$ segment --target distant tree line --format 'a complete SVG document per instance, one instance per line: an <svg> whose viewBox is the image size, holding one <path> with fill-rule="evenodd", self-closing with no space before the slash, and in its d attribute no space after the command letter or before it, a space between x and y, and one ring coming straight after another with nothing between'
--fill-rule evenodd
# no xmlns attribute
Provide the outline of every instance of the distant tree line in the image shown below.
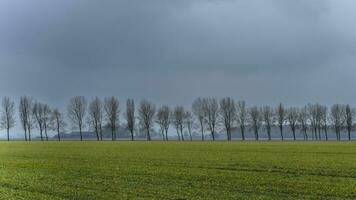
<svg viewBox="0 0 356 200"><path fill-rule="evenodd" d="M176 132L178 140L193 140L193 131L201 135L201 140L206 140L206 134L210 134L212 140L216 140L216 135L225 132L227 140L232 140L232 134L233 130L239 129L241 140L246 140L246 132L252 131L255 140L259 140L261 129L266 131L268 140L272 140L272 127L279 128L280 139L285 140L284 129L289 128L293 136L293 140L296 140L299 134L306 140L329 140L329 130L333 130L336 140L341 140L341 132L346 131L348 140L352 139L351 135L354 125L355 109L348 105L335 104L330 107L316 103L300 107L285 107L281 102L276 108L268 105L247 107L245 101L236 101L228 96L220 99L209 97L195 99L192 104L191 110L186 109L182 106L176 106L172 108L166 105L156 108L155 104L147 100L140 101L136 110L134 99L126 99L126 109L123 115L125 129L130 133L131 140L135 140L135 135L139 132L144 133L149 142L152 138L151 134L156 128L163 141L169 141L168 130L172 127ZM38 132L41 140L48 140L48 131L55 131L58 141L60 141L66 127L70 124L73 129L79 132L80 140L83 140L83 129L94 132L98 141L103 139L103 127L109 127L112 141L118 139L117 135L121 110L119 101L115 96L102 99L96 97L88 101L84 96L78 96L71 98L67 107L66 116L56 108L51 108L48 104L36 101L32 98L27 96L21 96L18 107L19 121L24 133L24 139L30 142L33 138L31 134L35 128ZM1 128L6 130L8 140L10 140L10 129L15 126L15 102L8 97L3 97L1 105L1 115L0 122Z"/></svg>

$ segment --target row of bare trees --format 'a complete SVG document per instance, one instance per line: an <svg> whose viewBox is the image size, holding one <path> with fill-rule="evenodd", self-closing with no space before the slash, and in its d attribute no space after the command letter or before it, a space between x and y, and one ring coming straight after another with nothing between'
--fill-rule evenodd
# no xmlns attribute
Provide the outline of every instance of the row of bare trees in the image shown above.
<svg viewBox="0 0 356 200"><path fill-rule="evenodd" d="M330 108L320 104L311 104L301 107L284 107L282 103L275 107L269 106L255 106L247 107L245 101L236 101L229 97L220 99L209 97L207 98L196 98L192 104L192 110L186 110L182 105L171 108L165 104L157 109L154 103L147 100L142 100L137 109L137 117L134 99L126 100L126 110L123 115L125 127L134 141L136 130L141 130L145 133L147 140L151 140L151 135L157 124L162 140L169 140L168 133L170 128L175 130L178 140L193 140L193 129L201 135L201 140L205 140L206 132L211 135L212 140L216 140L216 134L225 132L227 140L232 140L232 132L239 129L242 141L246 139L245 132L251 130L256 140L260 139L261 128L266 131L268 140L272 140L272 131L274 127L279 128L280 139L284 141L284 129L289 127L295 141L300 133L306 141L310 139L314 140L329 139L328 131L333 130L337 140L341 140L341 132L346 130L350 141L354 125L355 109L348 105L333 104ZM77 96L70 99L67 109L67 118L74 129L79 131L80 140L83 140L83 130L87 127L96 134L96 140L103 140L103 132L104 126L109 128L112 140L116 140L119 125L120 111L119 100L115 97L110 97L103 99L96 97L88 102L84 96ZM25 140L31 140L31 132L35 129L39 130L40 140L49 140L48 131L55 131L59 141L66 125L64 115L57 109L52 109L49 105L34 100L30 97L22 96L19 103L19 115L20 123L24 131ZM7 130L7 141L10 137L10 129L15 126L15 103L8 96L2 99L0 124L1 128Z"/></svg>

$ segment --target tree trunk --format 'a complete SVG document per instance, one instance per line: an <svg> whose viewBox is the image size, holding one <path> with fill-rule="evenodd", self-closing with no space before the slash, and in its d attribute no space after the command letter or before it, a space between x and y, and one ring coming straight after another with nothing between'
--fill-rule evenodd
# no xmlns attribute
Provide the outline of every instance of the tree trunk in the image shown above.
<svg viewBox="0 0 356 200"><path fill-rule="evenodd" d="M61 141L60 134L60 129L58 125L57 127L57 131L58 141Z"/></svg>
<svg viewBox="0 0 356 200"><path fill-rule="evenodd" d="M31 129L28 129L28 134L29 138L28 136L30 142L31 140ZM25 136L27 142L27 136L25 131Z"/></svg>
<svg viewBox="0 0 356 200"><path fill-rule="evenodd" d="M147 140L150 141L151 141L150 132L151 131L147 130Z"/></svg>
<svg viewBox="0 0 356 200"><path fill-rule="evenodd" d="M245 140L244 129L245 128L241 127L241 132L242 140L244 141Z"/></svg>
<svg viewBox="0 0 356 200"><path fill-rule="evenodd" d="M101 142L103 140L102 127L100 123L99 127L100 131L100 136Z"/></svg>
<svg viewBox="0 0 356 200"><path fill-rule="evenodd" d="M9 138L9 128L7 128L7 141L11 140Z"/></svg>
<svg viewBox="0 0 356 200"><path fill-rule="evenodd" d="M45 127L45 133L46 141L48 141L47 128L45 125L44 129Z"/></svg>
<svg viewBox="0 0 356 200"><path fill-rule="evenodd" d="M213 141L215 141L215 138L214 131L211 132Z"/></svg>
<svg viewBox="0 0 356 200"><path fill-rule="evenodd" d="M23 129L25 130L25 141L27 141L27 128ZM30 141L31 141L31 140L30 139Z"/></svg>
<svg viewBox="0 0 356 200"><path fill-rule="evenodd" d="M80 131L79 129L80 133L80 141L84 140L83 139L82 134L82 129L81 124L79 127Z"/></svg>
<svg viewBox="0 0 356 200"><path fill-rule="evenodd" d="M202 124L201 126L201 131L202 141L204 141L204 130Z"/></svg>
<svg viewBox="0 0 356 200"><path fill-rule="evenodd" d="M166 129L165 132L166 141L168 141L168 129Z"/></svg>
<svg viewBox="0 0 356 200"><path fill-rule="evenodd" d="M43 136L42 127L40 127L40 133L41 141L43 141Z"/></svg>
<svg viewBox="0 0 356 200"><path fill-rule="evenodd" d="M131 140L134 141L134 135L133 131L129 131L131 132Z"/></svg>
<svg viewBox="0 0 356 200"><path fill-rule="evenodd" d="M280 127L281 140L284 140L283 133L283 125L281 126Z"/></svg>

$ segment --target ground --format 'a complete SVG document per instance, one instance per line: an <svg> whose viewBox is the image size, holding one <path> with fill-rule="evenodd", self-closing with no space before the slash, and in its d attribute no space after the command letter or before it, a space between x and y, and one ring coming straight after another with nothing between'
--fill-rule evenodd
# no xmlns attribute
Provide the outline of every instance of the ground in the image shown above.
<svg viewBox="0 0 356 200"><path fill-rule="evenodd" d="M95 142L91 141L83 142L53 142L10 142L2 141L0 145L0 199L7 199L216 199L349 199L356 198L356 142L194 142L126 142L122 141L112 142Z"/></svg>

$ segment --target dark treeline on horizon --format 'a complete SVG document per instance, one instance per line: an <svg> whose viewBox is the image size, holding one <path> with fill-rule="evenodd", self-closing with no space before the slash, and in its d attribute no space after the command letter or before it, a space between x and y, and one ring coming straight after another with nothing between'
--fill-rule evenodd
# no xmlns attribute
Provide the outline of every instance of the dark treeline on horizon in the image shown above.
<svg viewBox="0 0 356 200"><path fill-rule="evenodd" d="M169 141L169 129L175 129L178 141L193 140L193 133L200 133L200 140L207 140L206 133L214 141L219 134L226 134L226 140L232 140L232 131L237 128L240 133L239 137L243 140L247 139L246 133L250 131L254 134L253 140L261 140L260 133L264 129L267 133L267 139L271 141L273 128L278 128L281 140L285 140L285 132L287 128L292 132L293 140L297 139L300 134L304 140L329 140L331 135L337 140L341 140L341 132L346 130L348 140L352 139L352 133L354 126L355 109L348 105L335 104L330 107L325 106L318 103L310 104L300 107L285 107L281 102L276 108L268 105L247 107L245 101L241 100L237 101L229 97L219 99L211 97L205 98L196 98L192 103L191 109L186 109L182 106L171 107L164 105L158 107L153 103L147 100L141 100L136 107L133 99L126 99L125 110L121 113L121 104L117 97L109 97L102 99L98 97L92 98L89 102L84 96L77 96L70 99L65 113L56 108L52 108L46 103L35 101L32 97L21 96L17 110L13 100L7 96L2 99L0 124L2 129L6 130L8 140L10 140L10 129L17 124L22 127L25 142L33 140L33 131L37 130L42 141L49 139L48 131L56 131L56 138L60 141L65 134L65 126L79 133L80 140L84 139L83 132L88 131L94 133L98 141L103 140L103 133L104 129L110 130L112 140L117 140L119 127L123 128L130 133L130 139L134 140L138 133L143 133L149 142L152 138L152 133L157 131L163 141ZM18 113L20 123L15 123L15 117ZM120 113L125 123L119 124Z"/></svg>

